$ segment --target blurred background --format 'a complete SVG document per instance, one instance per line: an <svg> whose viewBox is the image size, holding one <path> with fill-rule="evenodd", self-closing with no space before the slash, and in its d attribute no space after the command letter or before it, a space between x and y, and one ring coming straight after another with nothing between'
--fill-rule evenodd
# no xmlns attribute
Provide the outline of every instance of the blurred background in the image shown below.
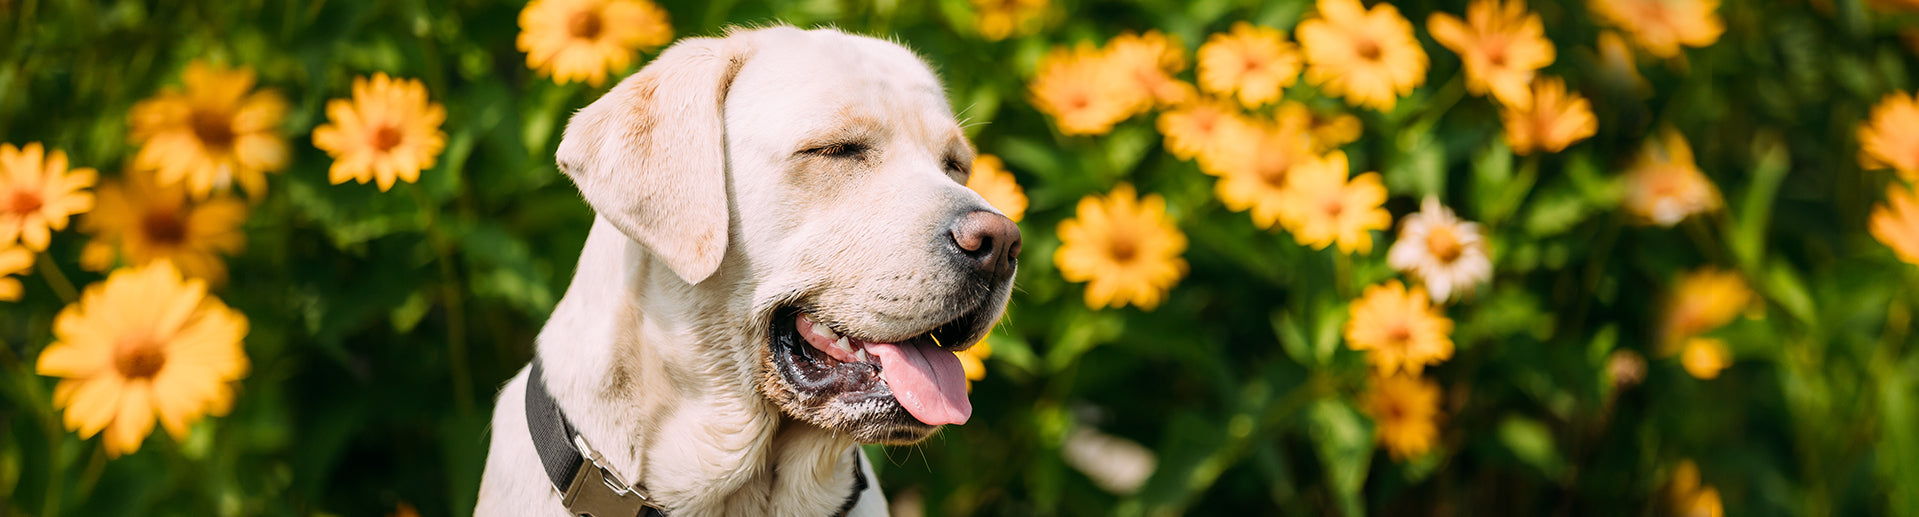
<svg viewBox="0 0 1919 517"><path fill-rule="evenodd" d="M0 0L0 417L0 515L470 515L476 497L496 389L528 361L534 337L570 278L593 214L551 160L566 118L681 37L715 35L732 25L832 26L907 44L936 68L981 154L971 185L1022 224L1026 257L1006 319L967 359L975 418L916 446L869 448L896 514L1627 515L1919 515L1919 360L1911 321L1919 295L1919 113L1911 70L1919 59L1919 6L1908 0L1612 0L1587 2L1158 0L516 0L276 1Z"/></svg>

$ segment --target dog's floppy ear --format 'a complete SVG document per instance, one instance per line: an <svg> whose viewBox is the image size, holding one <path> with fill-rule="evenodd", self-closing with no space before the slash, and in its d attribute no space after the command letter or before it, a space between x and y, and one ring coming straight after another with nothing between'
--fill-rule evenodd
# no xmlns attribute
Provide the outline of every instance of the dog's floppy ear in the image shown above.
<svg viewBox="0 0 1919 517"><path fill-rule="evenodd" d="M725 173L726 163L723 106L731 81L747 58L746 42L736 38L689 38L667 49L654 61L575 114L568 123L555 157L560 168L576 185L595 211L652 253L689 284L699 284L717 269L727 248L729 215Z"/></svg>

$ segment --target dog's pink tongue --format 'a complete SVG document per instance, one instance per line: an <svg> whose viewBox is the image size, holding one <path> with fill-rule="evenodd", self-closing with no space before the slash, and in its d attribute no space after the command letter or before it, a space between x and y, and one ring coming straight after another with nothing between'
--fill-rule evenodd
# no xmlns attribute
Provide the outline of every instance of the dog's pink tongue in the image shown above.
<svg viewBox="0 0 1919 517"><path fill-rule="evenodd" d="M903 407L917 419L929 425L962 424L969 419L972 409L967 395L963 368L955 353L932 345L901 345L885 343L867 343L864 348L879 360L883 379Z"/></svg>

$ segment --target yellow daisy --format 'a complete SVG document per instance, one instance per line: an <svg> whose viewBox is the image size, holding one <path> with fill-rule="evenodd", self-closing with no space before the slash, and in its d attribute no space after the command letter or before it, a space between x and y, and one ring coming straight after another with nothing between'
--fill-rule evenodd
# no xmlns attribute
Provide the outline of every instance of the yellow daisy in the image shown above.
<svg viewBox="0 0 1919 517"><path fill-rule="evenodd" d="M17 242L34 251L44 251L50 243L51 233L65 228L71 216L86 212L93 207L94 197L87 189L93 186L97 178L97 172L90 168L68 169L67 155L61 150L45 151L41 143L35 142L19 148L11 144L0 144L0 247L9 246Z"/></svg>
<svg viewBox="0 0 1919 517"><path fill-rule="evenodd" d="M1342 113L1324 114L1313 110L1304 104L1296 102L1286 101L1281 104L1276 117L1281 125L1295 124L1305 127L1312 140L1312 148L1314 153L1325 153L1357 140L1361 135L1363 128L1358 118L1350 114Z"/></svg>
<svg viewBox="0 0 1919 517"><path fill-rule="evenodd" d="M1249 129L1256 139L1251 147L1240 154L1241 158L1227 165L1216 186L1216 195L1229 210L1248 212L1260 228L1271 229L1280 224L1286 200L1285 189L1291 170L1317 158L1311 151L1312 140L1302 124L1264 123Z"/></svg>
<svg viewBox="0 0 1919 517"><path fill-rule="evenodd" d="M984 379L986 372L984 361L992 355L992 348L989 341L983 340L967 349L955 353L961 363L966 381L967 389L970 393L971 382Z"/></svg>
<svg viewBox="0 0 1919 517"><path fill-rule="evenodd" d="M1137 113L1155 106L1174 106L1188 101L1196 95L1192 86L1172 76L1188 66L1181 46L1156 29L1142 34L1127 32L1113 38L1106 44L1104 62L1117 69L1121 83L1129 83L1141 96L1134 108Z"/></svg>
<svg viewBox="0 0 1919 517"><path fill-rule="evenodd" d="M24 287L20 280L14 275L24 275L31 267L35 257L33 252L16 244L0 245L0 301L16 301L22 297Z"/></svg>
<svg viewBox="0 0 1919 517"><path fill-rule="evenodd" d="M1105 196L1090 195L1079 201L1076 217L1061 222L1058 228L1061 244L1053 257L1065 280L1086 283L1085 302L1091 308L1121 307L1129 304L1148 310L1155 308L1166 296L1171 287L1187 272L1187 264L1181 256L1187 245L1186 237L1175 225L1167 212L1164 199L1155 193L1139 198L1131 184L1121 184Z"/></svg>
<svg viewBox="0 0 1919 517"><path fill-rule="evenodd" d="M1215 176L1224 174L1227 166L1253 150L1250 136L1254 131L1253 124L1227 101L1209 97L1204 97L1162 113L1157 121L1157 127L1164 136L1165 148L1177 158L1197 161L1202 172Z"/></svg>
<svg viewBox="0 0 1919 517"><path fill-rule="evenodd" d="M1743 277L1736 272L1707 267L1684 274L1677 280L1665 316L1662 345L1666 353L1670 353L1675 347L1690 338L1716 329L1730 322L1749 307L1754 299L1754 295Z"/></svg>
<svg viewBox="0 0 1919 517"><path fill-rule="evenodd" d="M1301 245L1322 249L1336 243L1341 253L1370 253L1372 246L1370 231L1390 228L1391 216L1382 206L1388 195L1378 173L1370 172L1348 179L1348 160L1344 152L1334 151L1326 155L1301 162L1288 171L1283 189L1278 200L1280 221Z"/></svg>
<svg viewBox="0 0 1919 517"><path fill-rule="evenodd" d="M1525 107L1531 105L1531 92L1529 88L1536 71L1552 63L1556 57L1554 47L1544 34L1543 23L1538 15L1527 11L1524 0L1475 0L1467 6L1467 17L1464 21L1448 13L1435 13L1428 18L1428 28L1434 39L1460 56L1466 76L1467 91L1477 95L1491 94L1503 104L1513 107Z"/></svg>
<svg viewBox="0 0 1919 517"><path fill-rule="evenodd" d="M1650 83L1640 74L1634 53L1622 37L1612 31L1603 31L1597 40L1597 50L1602 73L1601 75L1614 83L1629 88L1635 92L1643 93L1651 89Z"/></svg>
<svg viewBox="0 0 1919 517"><path fill-rule="evenodd" d="M1721 205L1721 198L1716 188L1695 163L1689 144L1678 131L1667 129L1659 140L1647 142L1634 165L1626 175L1627 191L1623 206L1642 222L1670 227L1693 215L1717 210Z"/></svg>
<svg viewBox="0 0 1919 517"><path fill-rule="evenodd" d="M1719 339L1695 337L1687 340L1681 353L1681 365L1693 377L1704 380L1715 379L1722 370L1730 366L1732 360L1730 352L1725 343Z"/></svg>
<svg viewBox="0 0 1919 517"><path fill-rule="evenodd" d="M81 264L88 269L98 271L114 267L119 259L127 265L142 266L158 260L170 261L188 277L203 279L215 286L224 284L227 272L222 257L236 255L244 249L245 235L241 227L247 216L246 204L224 193L199 202L190 201L183 185L158 186L149 173L129 173L121 182L110 182L99 188L97 209L81 219L80 230L94 236L82 251Z"/></svg>
<svg viewBox="0 0 1919 517"><path fill-rule="evenodd" d="M1388 262L1393 268L1418 278L1431 295L1434 303L1442 303L1458 296L1470 295L1478 285L1491 279L1493 264L1490 258L1490 245L1482 234L1478 224L1460 219L1448 208L1440 204L1437 198L1429 197L1422 204L1421 211L1402 218L1401 233L1388 252Z"/></svg>
<svg viewBox="0 0 1919 517"><path fill-rule="evenodd" d="M163 261L139 268L117 270L102 283L87 287L80 300L61 311L54 322L55 341L37 359L37 373L62 378L54 391L54 406L65 410L65 426L86 438L105 430L105 448L111 457L136 451L157 420L176 440L184 438L191 423L207 414L222 415L231 407L233 392L230 384L245 376L249 366L241 342L247 331L246 318L209 294L201 280L183 279L172 265Z"/></svg>
<svg viewBox="0 0 1919 517"><path fill-rule="evenodd" d="M1230 32L1213 34L1199 50L1197 74L1202 88L1208 92L1229 96L1237 95L1238 100L1247 108L1254 108L1278 100L1284 87L1290 86L1295 82L1301 67L1301 59L1294 45L1285 40L1285 32L1269 27L1258 27L1243 21L1235 24Z"/></svg>
<svg viewBox="0 0 1919 517"><path fill-rule="evenodd" d="M1870 169L1892 168L1907 180L1919 180L1919 95L1909 96L1898 92L1887 96L1874 106L1869 120L1857 130L1861 148L1860 159L1863 168Z"/></svg>
<svg viewBox="0 0 1919 517"><path fill-rule="evenodd" d="M1681 45L1698 48L1712 45L1724 31L1724 24L1716 11L1720 0L1588 0L1588 8L1603 21L1624 29L1637 45L1659 58L1673 58L1679 55Z"/></svg>
<svg viewBox="0 0 1919 517"><path fill-rule="evenodd" d="M1030 34L1037 30L1050 0L970 0L977 12L976 27L981 36L988 40L996 41L1005 39L1012 36Z"/></svg>
<svg viewBox="0 0 1919 517"><path fill-rule="evenodd" d="M1021 221L1028 204L1024 191L998 157L991 155L980 155L975 160L974 165L966 186L980 195L990 204L1015 222Z"/></svg>
<svg viewBox="0 0 1919 517"><path fill-rule="evenodd" d="M1697 466L1691 459L1682 461L1675 469L1667 488L1669 500L1673 514L1680 517L1724 517L1721 497L1714 486L1701 483L1701 476Z"/></svg>
<svg viewBox="0 0 1919 517"><path fill-rule="evenodd" d="M1343 98L1351 105L1386 111L1393 109L1398 98L1409 93L1424 82L1428 59L1414 36L1412 25L1392 5L1382 2L1368 10L1357 0L1318 0L1316 16L1300 22L1297 32L1307 65L1305 72L1306 80L1327 94Z"/></svg>
<svg viewBox="0 0 1919 517"><path fill-rule="evenodd" d="M313 140L316 147L327 152L334 160L329 172L330 183L339 184L351 179L363 184L374 179L381 191L386 191L397 181L416 182L421 170L431 168L445 144L445 134L439 129L446 116L443 106L429 102L426 88L418 80L389 78L384 72L370 78L360 77L354 79L351 99L333 99L327 104L328 122L314 129Z"/></svg>
<svg viewBox="0 0 1919 517"><path fill-rule="evenodd" d="M1036 76L1029 85L1030 102L1036 109L1052 118L1063 135L1096 135L1108 133L1115 124L1132 116L1143 98L1131 82L1119 77L1121 70L1107 65L1104 52L1088 43L1083 42L1071 48L1057 47L1040 61Z"/></svg>
<svg viewBox="0 0 1919 517"><path fill-rule="evenodd" d="M532 0L521 12L518 20L521 31L516 40L517 49L527 53L527 66L561 84L582 81L594 86L603 84L609 73L622 71L633 64L637 51L654 49L669 43L673 37L672 27L665 11L649 0Z"/></svg>
<svg viewBox="0 0 1919 517"><path fill-rule="evenodd" d="M1919 193L1908 187L1895 184L1888 187L1886 203L1875 206L1869 218L1869 231L1874 238L1894 251L1899 259L1909 264L1919 265Z"/></svg>
<svg viewBox="0 0 1919 517"><path fill-rule="evenodd" d="M1535 80L1529 95L1531 102L1525 108L1509 104L1500 110L1506 139L1514 154L1526 155L1538 151L1553 153L1561 151L1572 144L1590 137L1596 133L1597 123L1589 101L1575 92L1568 92L1563 80L1556 77L1542 77Z"/></svg>
<svg viewBox="0 0 1919 517"><path fill-rule="evenodd" d="M1365 397L1362 409L1376 424L1375 434L1378 442L1384 446L1395 461L1401 461L1424 454L1432 448L1438 440L1438 421L1441 416L1441 391L1436 383L1410 375L1374 376L1372 386Z"/></svg>
<svg viewBox="0 0 1919 517"><path fill-rule="evenodd" d="M1391 375L1399 370L1418 375L1426 365L1436 364L1453 356L1454 346L1449 337L1454 323L1432 305L1428 294L1421 287L1413 287L1409 292L1398 279L1367 287L1361 297L1351 302L1344 332L1349 349L1367 352L1367 359L1381 375Z"/></svg>
<svg viewBox="0 0 1919 517"><path fill-rule="evenodd" d="M157 96L137 103L130 112L131 141L140 148L133 161L136 169L157 171L161 184L186 183L195 198L206 198L216 189L224 189L237 182L254 200L265 196L266 173L280 171L289 163L288 143L276 132L288 110L287 102L273 90L254 91L255 77L251 68L227 69L195 61L188 66L183 77L185 91L169 88Z"/></svg>

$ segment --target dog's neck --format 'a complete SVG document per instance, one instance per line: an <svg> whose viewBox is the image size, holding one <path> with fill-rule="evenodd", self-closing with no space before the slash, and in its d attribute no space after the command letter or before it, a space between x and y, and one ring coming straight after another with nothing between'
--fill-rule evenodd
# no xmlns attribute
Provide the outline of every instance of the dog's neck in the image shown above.
<svg viewBox="0 0 1919 517"><path fill-rule="evenodd" d="M697 287L688 285L604 219L598 219L589 235L574 280L537 339L549 391L586 441L603 454L622 478L642 485L648 496L671 507L677 515L831 515L839 509L854 485L852 441L848 436L787 418L754 388L761 344L744 342L754 336L736 335L740 321L715 319L746 313L746 307L685 306L690 300L721 304L731 297L703 296L692 291L736 284L737 279L717 275ZM803 503L785 508L768 507L774 501Z"/></svg>

